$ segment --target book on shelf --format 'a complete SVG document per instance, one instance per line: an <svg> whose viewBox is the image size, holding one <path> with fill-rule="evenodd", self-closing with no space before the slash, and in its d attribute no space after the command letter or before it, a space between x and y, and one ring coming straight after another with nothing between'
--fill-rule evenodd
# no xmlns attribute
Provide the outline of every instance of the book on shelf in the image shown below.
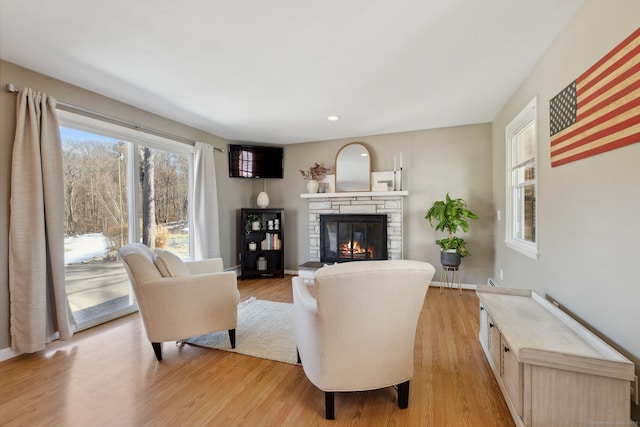
<svg viewBox="0 0 640 427"><path fill-rule="evenodd" d="M265 238L261 243L261 250L280 250L281 246L281 242L279 234L275 233L266 233Z"/></svg>

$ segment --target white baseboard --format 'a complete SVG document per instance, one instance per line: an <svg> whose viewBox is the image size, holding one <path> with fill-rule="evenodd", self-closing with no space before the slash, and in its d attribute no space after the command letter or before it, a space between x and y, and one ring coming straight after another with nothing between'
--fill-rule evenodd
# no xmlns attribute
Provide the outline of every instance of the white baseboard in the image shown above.
<svg viewBox="0 0 640 427"><path fill-rule="evenodd" d="M477 290L477 285L473 284L468 284L462 283L460 287L463 289L473 290ZM430 287L438 287L438 288L442 286L441 282L432 281L430 284ZM453 284L453 288L457 288L457 284Z"/></svg>
<svg viewBox="0 0 640 427"><path fill-rule="evenodd" d="M0 349L0 362L11 359L23 353L15 351L13 349L9 348L3 348L5 349Z"/></svg>

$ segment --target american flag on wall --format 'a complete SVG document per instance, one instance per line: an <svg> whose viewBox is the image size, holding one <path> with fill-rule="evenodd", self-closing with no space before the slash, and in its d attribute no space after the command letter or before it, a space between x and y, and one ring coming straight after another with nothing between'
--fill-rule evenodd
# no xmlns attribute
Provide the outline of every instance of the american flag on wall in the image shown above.
<svg viewBox="0 0 640 427"><path fill-rule="evenodd" d="M551 167L558 166L621 147L640 141L640 27L638 29L557 95L550 102Z"/></svg>

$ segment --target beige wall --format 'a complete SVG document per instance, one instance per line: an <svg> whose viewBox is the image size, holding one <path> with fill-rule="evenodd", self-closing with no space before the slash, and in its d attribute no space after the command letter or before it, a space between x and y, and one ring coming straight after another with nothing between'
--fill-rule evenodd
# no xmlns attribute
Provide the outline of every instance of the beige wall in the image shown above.
<svg viewBox="0 0 640 427"><path fill-rule="evenodd" d="M12 83L19 87L30 87L35 90L44 92L62 101L176 135L209 143L221 148L226 148L228 142L218 137L177 123L51 78L25 69L4 61L0 61L0 244L0 350L9 347L8 278L8 237L11 157L15 126L15 111L16 95L7 92L5 88L8 83ZM225 224L233 223L234 227L221 227L221 245L225 266L235 265L235 224L236 207L250 203L251 183L244 180L229 179L226 154L215 152L217 181L219 187L220 223Z"/></svg>
<svg viewBox="0 0 640 427"><path fill-rule="evenodd" d="M640 143L554 168L550 168L549 100L640 26L640 3L636 0L587 0L567 28L556 40L534 70L493 123L493 195L497 209L505 209L505 182L504 129L509 122L534 96L538 96L539 171L538 180L538 239L540 256L538 260L529 259L504 246L504 222L495 223L496 270L503 269L505 286L535 289L554 298L633 359L639 373L640 359L640 267L637 254L640 237Z"/></svg>
<svg viewBox="0 0 640 427"><path fill-rule="evenodd" d="M340 148L349 142L360 141L370 148L372 171L393 170L393 157L403 153L404 167L404 189L410 193L404 200L404 258L427 261L439 267L439 249L434 241L444 235L435 232L424 218L425 213L435 200L442 200L448 191L452 196L465 198L470 208L482 218L472 222L471 231L465 237L472 255L463 260L462 279L464 283L485 284L493 269L493 208L491 192L491 128L489 124L476 125L410 132L290 145L285 147L285 178L281 180L270 180L267 185L267 192L270 197L270 206L286 208L286 239L285 269L296 270L298 265L308 260L308 199L300 199L300 194L306 192L305 182L297 170L309 168L316 161L330 167L335 172L335 157ZM255 195L263 187L259 185L254 188Z"/></svg>

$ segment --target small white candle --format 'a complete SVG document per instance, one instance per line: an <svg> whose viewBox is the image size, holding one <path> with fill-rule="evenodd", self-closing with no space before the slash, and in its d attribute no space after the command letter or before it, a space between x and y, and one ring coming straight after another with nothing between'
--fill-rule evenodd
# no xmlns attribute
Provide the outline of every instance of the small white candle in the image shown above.
<svg viewBox="0 0 640 427"><path fill-rule="evenodd" d="M403 168L403 166L402 151L400 154L400 159L399 164L401 170Z"/></svg>
<svg viewBox="0 0 640 427"><path fill-rule="evenodd" d="M395 173L396 169L396 156L394 156L394 169L393 169Z"/></svg>

